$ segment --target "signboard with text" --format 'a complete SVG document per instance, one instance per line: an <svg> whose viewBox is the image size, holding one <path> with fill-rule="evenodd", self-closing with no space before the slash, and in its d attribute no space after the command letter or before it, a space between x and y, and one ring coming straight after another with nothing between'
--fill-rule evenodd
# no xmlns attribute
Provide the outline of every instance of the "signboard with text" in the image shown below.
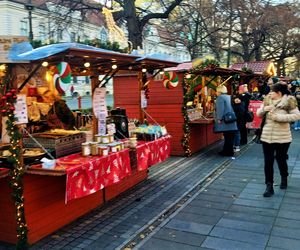
<svg viewBox="0 0 300 250"><path fill-rule="evenodd" d="M252 122L247 123L247 128L251 129L255 129L260 128L261 118L256 115L257 109L262 105L262 101L256 100L250 100L249 106L248 110L253 112L254 116L254 118Z"/></svg>

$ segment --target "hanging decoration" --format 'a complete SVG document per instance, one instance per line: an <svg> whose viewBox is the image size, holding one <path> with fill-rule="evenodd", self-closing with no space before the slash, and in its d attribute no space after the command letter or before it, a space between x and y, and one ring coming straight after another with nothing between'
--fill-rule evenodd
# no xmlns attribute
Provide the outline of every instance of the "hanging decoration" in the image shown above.
<svg viewBox="0 0 300 250"><path fill-rule="evenodd" d="M102 9L102 13L104 14L106 21L107 26L109 31L109 41L113 43L113 42L117 42L119 44L121 48L124 48L128 47L128 41L123 30L119 27L117 25L114 20L112 13L112 10L110 10L107 8L103 7Z"/></svg>
<svg viewBox="0 0 300 250"><path fill-rule="evenodd" d="M54 72L53 81L57 90L60 93L58 94L64 95L66 91L70 88L71 78L71 69L70 65L66 62L60 62L55 68Z"/></svg>
<svg viewBox="0 0 300 250"><path fill-rule="evenodd" d="M172 89L176 87L177 87L177 86L179 82L178 75L174 72L170 71L172 72L164 72L163 81L163 85L166 86L164 87L168 89Z"/></svg>
<svg viewBox="0 0 300 250"><path fill-rule="evenodd" d="M191 151L189 146L190 134L189 119L187 109L188 109L187 104L189 101L189 94L188 96L190 86L185 77L183 77L182 87L183 89L183 97L182 112L184 120L183 127L183 134L182 145L185 152L185 156L189 156L191 155Z"/></svg>
<svg viewBox="0 0 300 250"><path fill-rule="evenodd" d="M6 123L7 127L7 132L10 138L10 145L9 150L11 154L8 159L12 166L10 170L10 185L12 189L12 197L15 205L16 211L17 241L16 249L28 249L27 236L28 231L26 222L25 217L24 209L23 182L23 177L25 170L24 166L21 162L21 155L22 149L20 144L22 136L16 123L17 119L14 114L15 109L14 104L17 99L17 90L12 88L8 89L9 87L9 78L6 69L1 69L0 80L0 97L1 115L8 118Z"/></svg>

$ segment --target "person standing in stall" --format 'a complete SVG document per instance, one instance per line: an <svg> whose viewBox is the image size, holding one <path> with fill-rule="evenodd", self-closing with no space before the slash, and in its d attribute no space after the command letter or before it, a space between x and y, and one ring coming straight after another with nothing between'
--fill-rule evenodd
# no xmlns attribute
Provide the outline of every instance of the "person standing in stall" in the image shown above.
<svg viewBox="0 0 300 250"><path fill-rule="evenodd" d="M54 93L49 90L48 90L42 95L43 101L44 102L48 103L52 106L51 107L46 117L47 125L50 129L56 129L54 128L70 130L76 129L75 124L75 118L72 112L69 108L64 100L62 100L60 96L56 95L54 95Z"/></svg>
<svg viewBox="0 0 300 250"><path fill-rule="evenodd" d="M234 114L234 111L231 104L231 96L227 94L227 90L226 86L222 85L221 85L217 87L216 91L217 99L216 97L215 110L215 117L214 132L216 133L220 133L222 132L224 136L224 143L222 151L219 152L219 155L224 156L234 156L234 152L233 145L235 132L237 131L237 125L235 121L230 123L225 123L224 118L225 114L229 112L233 112Z"/></svg>

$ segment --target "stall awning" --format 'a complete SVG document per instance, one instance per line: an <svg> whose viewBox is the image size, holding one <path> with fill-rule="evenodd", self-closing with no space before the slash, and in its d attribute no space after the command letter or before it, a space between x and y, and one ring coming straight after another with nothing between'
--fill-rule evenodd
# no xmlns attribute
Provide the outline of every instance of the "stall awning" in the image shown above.
<svg viewBox="0 0 300 250"><path fill-rule="evenodd" d="M30 48L27 42L13 45L9 53L9 58L16 63L21 61L40 62L47 60L50 63L57 63L63 61L68 62L73 70L77 68L79 71L84 68L83 66L85 62L89 62L94 71L96 69L100 72L106 72L112 68L112 64L116 64L119 70L139 70L143 67L146 67L151 70L159 68L172 67L177 65L178 63L167 58L157 57L149 55L145 56L132 55L103 49L87 45L76 43L63 43L53 44L34 49Z"/></svg>

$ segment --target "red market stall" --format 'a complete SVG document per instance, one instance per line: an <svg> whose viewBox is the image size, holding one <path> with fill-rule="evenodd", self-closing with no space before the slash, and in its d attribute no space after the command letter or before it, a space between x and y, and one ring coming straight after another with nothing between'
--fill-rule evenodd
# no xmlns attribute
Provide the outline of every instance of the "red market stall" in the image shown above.
<svg viewBox="0 0 300 250"><path fill-rule="evenodd" d="M19 90L18 94L28 95L30 91L27 85L31 78L35 76L39 79L53 67L61 62L67 63L71 70L73 75L83 75L91 77L93 94L98 90L100 85L105 85L105 79L111 78L118 72L137 72L143 77L142 68L146 67L151 70L178 65L176 63L162 60L158 63L154 60L148 60L147 64L137 61L138 57L114 52L78 44L60 44L34 50L24 56L15 56L9 72L16 76L20 66L26 76L19 81L15 81L6 94L8 109L3 112L8 118L7 128L11 141L6 145L11 153L9 157L11 161L10 170L1 170L0 185L3 191L0 197L0 203L3 208L0 219L0 240L24 246L27 242L31 244L37 241L114 197L147 178L148 168L170 157L170 136L165 135L146 141L138 141L134 147L125 148L122 141L110 146L109 153L98 155L99 149L92 155L78 148L82 141L82 132L67 133L62 137L58 137L58 134L31 134L25 129L27 124L17 124L14 119L16 115L10 108L14 102L13 96ZM43 148L52 143L57 157L48 163L25 164L22 152L22 139L29 145L31 139ZM92 134L95 139L101 124L94 108ZM12 200L11 195L19 197L18 201ZM17 61L29 61L22 66ZM91 63L89 67L83 66L87 61ZM99 81L98 75L105 75L103 79ZM63 88L62 82L58 80L58 84ZM40 66L46 62L45 68ZM141 107L138 102L137 111ZM99 105L95 100L95 93L93 101ZM73 147L74 150L65 150ZM10 177L5 173L10 172ZM101 136L107 139L107 135ZM49 85L51 90L55 89ZM30 135L28 139L26 134Z"/></svg>
<svg viewBox="0 0 300 250"><path fill-rule="evenodd" d="M192 154L221 139L221 134L217 134L213 133L213 118L215 91L214 90L218 84L226 83L231 94L234 90L234 86L239 84L243 80L240 76L245 75L245 72L237 70L221 68L211 64L213 62L208 60L202 63L201 68L193 68L192 63L184 63L172 68L165 69L164 75L157 75L150 80L148 84L150 92L147 102L147 106L144 110L144 114L150 122L153 120L159 124L166 126L167 130L171 136L171 155L183 156ZM114 94L116 98L115 102L116 106L124 107L128 112L128 116L132 118L137 116L139 112L137 106L141 99L138 90L139 83L136 79L136 75L117 75L114 79Z"/></svg>

